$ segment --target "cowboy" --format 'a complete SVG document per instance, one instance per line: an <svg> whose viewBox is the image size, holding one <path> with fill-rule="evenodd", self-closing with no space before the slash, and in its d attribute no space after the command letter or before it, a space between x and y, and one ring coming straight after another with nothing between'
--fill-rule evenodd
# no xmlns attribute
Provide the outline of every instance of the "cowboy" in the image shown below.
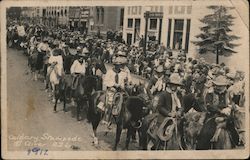
<svg viewBox="0 0 250 160"><path fill-rule="evenodd" d="M153 95L153 96L165 90L165 84L166 86L165 82L164 69L162 65L158 66L155 70L155 73L153 77L150 79L149 84L146 89L148 94L153 98L151 95Z"/></svg>
<svg viewBox="0 0 250 160"><path fill-rule="evenodd" d="M178 73L172 73L169 78L168 85L168 86L164 92L159 96L158 106L157 106L159 114L158 122L161 123L164 118L164 117L171 116L171 117L175 116L178 110L181 110L182 105L181 102L181 95L178 91L178 87L184 86L183 85L182 80Z"/></svg>
<svg viewBox="0 0 250 160"><path fill-rule="evenodd" d="M169 79L168 86L165 91L161 93L158 97L154 99L154 106L152 107L156 107L158 114L157 121L156 125L159 127L156 127L152 134L156 141L155 141L154 145L151 149L153 150L156 149L156 145L161 141L159 140L166 141L161 137L164 137L158 133L165 127L162 127L163 122L165 122L165 119L169 117L175 117L179 115L182 111L182 105L181 101L182 97L181 93L178 92L178 87L180 87L183 85L181 77L177 74L179 73L172 73ZM156 133L157 135L157 136L155 135Z"/></svg>
<svg viewBox="0 0 250 160"><path fill-rule="evenodd" d="M127 58L123 56L119 56L115 59L114 64L114 68L111 68L113 69L107 71L103 78L103 88L107 90L106 93L106 101L109 105L106 110L104 117L105 118L103 122L109 125L110 125L110 119L112 106L113 96L116 94L114 93L120 92L125 90L125 86L130 82L131 82L131 76L129 72L125 69L124 70L125 65L127 62Z"/></svg>
<svg viewBox="0 0 250 160"><path fill-rule="evenodd" d="M229 83L228 79L224 76L220 75L213 80L213 88L214 92L208 92L206 96L205 95L205 100L208 113L206 115L204 122L213 117L217 117L215 119L216 125L216 129L209 129L209 133L206 129L203 129L207 126L204 125L204 126L200 133L200 137L208 138L201 141L198 141L197 145L197 149L205 149L209 148L211 146L209 145L211 142L215 142L217 141L220 134L222 128L226 127L227 119L229 116L230 118L231 113L234 108L234 106L230 105L229 100L229 95L227 89L227 87ZM230 126L230 132L234 141L238 141L237 138L238 137L237 132L234 128L234 126ZM206 143L207 147L207 148L204 148L204 144L202 143Z"/></svg>
<svg viewBox="0 0 250 160"><path fill-rule="evenodd" d="M70 69L70 72L73 78L72 83L72 89L75 90L77 86L77 83L78 79L81 75L85 75L86 71L87 64L86 62L87 56L84 54L79 54L78 52L77 57L77 58L73 63Z"/></svg>

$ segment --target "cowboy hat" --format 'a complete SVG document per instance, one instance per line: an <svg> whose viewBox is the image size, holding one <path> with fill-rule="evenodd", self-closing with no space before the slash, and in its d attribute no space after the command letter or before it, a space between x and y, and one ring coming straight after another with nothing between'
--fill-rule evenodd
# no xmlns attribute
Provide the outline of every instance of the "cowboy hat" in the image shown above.
<svg viewBox="0 0 250 160"><path fill-rule="evenodd" d="M172 74L171 74L169 78L169 82L167 83L178 85L183 85L182 80L182 79L179 75L178 73L174 73Z"/></svg>
<svg viewBox="0 0 250 160"><path fill-rule="evenodd" d="M123 57L127 57L126 53L121 51L117 51L119 52L115 55Z"/></svg>
<svg viewBox="0 0 250 160"><path fill-rule="evenodd" d="M154 70L158 73L162 73L164 70L163 66L161 65L160 65Z"/></svg>
<svg viewBox="0 0 250 160"><path fill-rule="evenodd" d="M123 64L127 63L127 58L125 57L120 57L120 56L116 58L115 57L114 64Z"/></svg>
<svg viewBox="0 0 250 160"><path fill-rule="evenodd" d="M172 137L174 129L175 129L175 123L173 118L169 117L167 117L167 119L166 117L160 126L157 132L157 134L160 140L165 141L167 141Z"/></svg>
<svg viewBox="0 0 250 160"><path fill-rule="evenodd" d="M227 78L224 76L220 75L214 79L213 82L215 85L220 86L225 86L229 84L229 82Z"/></svg>

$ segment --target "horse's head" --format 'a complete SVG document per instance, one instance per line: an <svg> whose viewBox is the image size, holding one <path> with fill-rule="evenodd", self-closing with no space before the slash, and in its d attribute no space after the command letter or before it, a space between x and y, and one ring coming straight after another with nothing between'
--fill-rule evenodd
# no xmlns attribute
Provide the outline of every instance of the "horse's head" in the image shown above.
<svg viewBox="0 0 250 160"><path fill-rule="evenodd" d="M55 72L58 77L62 77L63 75L64 70L63 72L63 66L58 64L54 64L53 66L52 64L52 68L53 68Z"/></svg>
<svg viewBox="0 0 250 160"><path fill-rule="evenodd" d="M185 145L187 148L188 149L195 149L197 140L198 137L203 125L202 124L204 119L205 113L197 112L190 112L185 114L182 120L183 121L182 125L183 131L183 137Z"/></svg>

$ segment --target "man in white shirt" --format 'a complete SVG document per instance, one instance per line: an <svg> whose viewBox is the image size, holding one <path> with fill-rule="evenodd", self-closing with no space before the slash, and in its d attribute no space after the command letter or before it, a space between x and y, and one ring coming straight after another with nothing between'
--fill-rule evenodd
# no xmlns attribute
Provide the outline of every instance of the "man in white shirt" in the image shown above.
<svg viewBox="0 0 250 160"><path fill-rule="evenodd" d="M72 87L73 91L75 88L76 90L77 80L80 75L85 75L86 71L87 64L85 60L86 60L87 56L84 54L78 54L77 57L78 55L78 59L75 60L72 65L70 69L71 75L73 76Z"/></svg>
<svg viewBox="0 0 250 160"><path fill-rule="evenodd" d="M111 68L113 69L106 71L108 72L104 75L103 82L103 86L104 90L107 89L106 96L106 101L108 105L104 116L104 120L103 122L104 124L108 124L109 127L111 125L110 120L112 108L113 106L111 105L113 100L113 96L114 96L116 92L120 92L125 89L126 84L128 84L131 82L131 78L130 71L127 71L129 70L125 68L125 64L127 63L127 59L124 54L124 56L118 55L114 62L114 68Z"/></svg>
<svg viewBox="0 0 250 160"><path fill-rule="evenodd" d="M124 89L126 83L131 82L131 77L130 72L125 65L126 61L127 63L127 59L124 57L120 57L120 56L116 58L114 64L115 65L113 69L107 71L107 72L104 76L103 82L104 84L104 89L106 88L110 88L115 87L116 89L121 88L119 89Z"/></svg>

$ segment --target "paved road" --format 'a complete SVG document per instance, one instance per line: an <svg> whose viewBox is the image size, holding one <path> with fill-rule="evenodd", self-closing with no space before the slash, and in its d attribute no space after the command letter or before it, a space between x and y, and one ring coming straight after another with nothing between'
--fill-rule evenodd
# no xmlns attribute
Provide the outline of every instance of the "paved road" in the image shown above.
<svg viewBox="0 0 250 160"><path fill-rule="evenodd" d="M111 150L114 142L115 132L115 126L113 129L107 136L104 136L104 126L100 126L98 134L100 146L97 147L92 144L92 130L91 125L87 123L85 118L79 123L77 122L73 112L75 108L67 105L69 111L65 113L62 110L62 104L58 105L59 112L53 114L53 104L49 101L48 94L44 90L44 85L41 80L35 81L31 81L31 74L25 74L27 70L27 58L19 51L12 49L7 49L7 72L9 73L7 76L7 89L8 95L7 99L8 107L7 112L8 116L8 150L15 151L26 150L38 146L42 148L55 151L72 150L72 144L81 150ZM123 132L121 141L118 150L124 146L125 142L125 132ZM130 149L137 149L138 144L131 144Z"/></svg>

